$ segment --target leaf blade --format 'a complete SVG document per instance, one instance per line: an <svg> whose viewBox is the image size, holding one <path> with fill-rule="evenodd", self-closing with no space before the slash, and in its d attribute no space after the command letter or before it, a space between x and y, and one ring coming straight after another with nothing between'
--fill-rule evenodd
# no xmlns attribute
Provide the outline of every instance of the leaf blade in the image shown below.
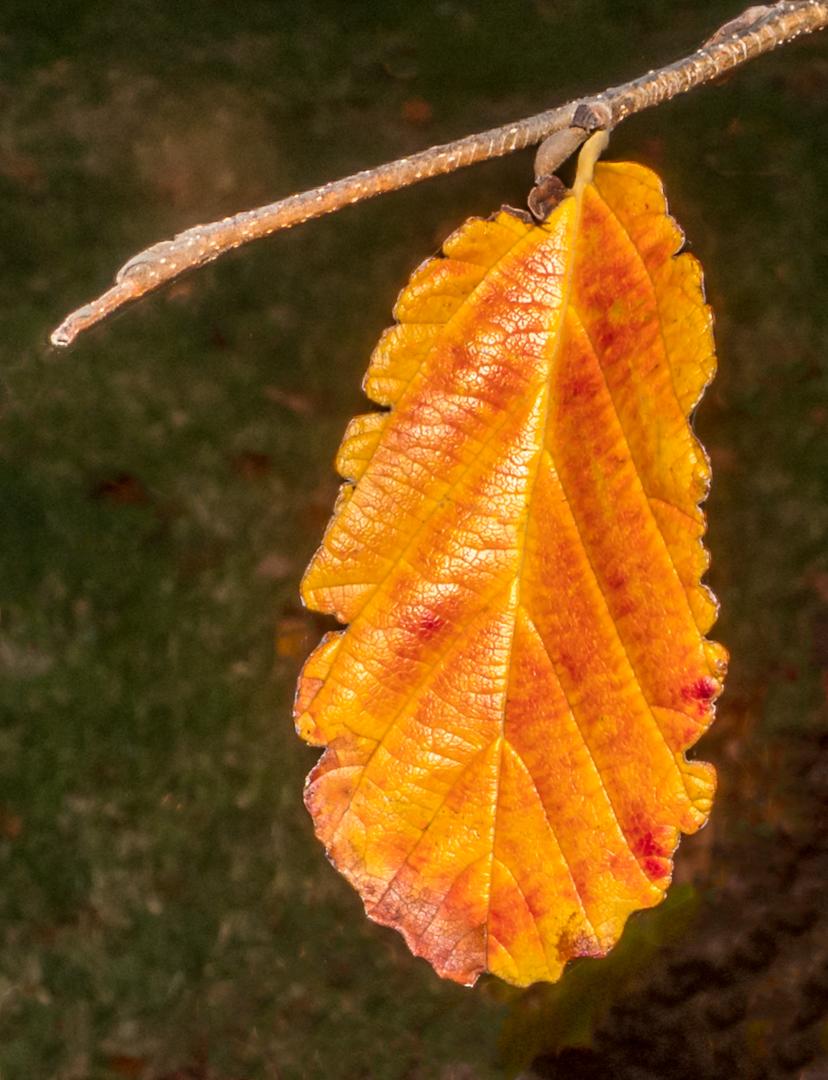
<svg viewBox="0 0 828 1080"><path fill-rule="evenodd" d="M724 670L724 650L702 639L716 608L700 579L707 565L699 500L706 494L710 468L686 418L716 365L696 260L674 254L682 238L666 212L657 177L637 166L607 165L582 181L541 227L503 211L490 222L470 221L443 245L446 257L422 265L394 309L401 322L381 338L365 384L392 412L354 421L339 456L343 472L354 475L302 584L305 603L351 624L312 653L300 682L296 725L303 738L328 748L307 782L306 801L331 859L360 892L372 919L395 926L445 976L470 983L485 969L519 984L557 977L571 956L604 954L617 939L629 913L663 898L679 833L693 831L706 821L714 786L712 768L683 758L710 721Z"/></svg>

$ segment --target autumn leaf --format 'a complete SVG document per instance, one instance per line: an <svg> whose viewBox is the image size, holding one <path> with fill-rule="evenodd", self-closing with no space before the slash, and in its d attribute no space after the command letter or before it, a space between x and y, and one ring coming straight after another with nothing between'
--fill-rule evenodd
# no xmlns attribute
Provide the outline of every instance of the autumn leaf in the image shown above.
<svg viewBox="0 0 828 1080"><path fill-rule="evenodd" d="M307 780L306 801L331 860L361 894L370 918L396 928L444 976L470 984L485 970L518 985L557 979L569 958L604 955L616 942L630 912L659 903L669 883L678 834L696 831L708 817L715 784L713 767L684 757L710 723L726 665L724 648L703 639L716 617L716 601L700 580L709 562L701 541L710 468L687 419L715 369L710 312L703 300L700 266L685 253L655 174L635 164L595 164L595 141L583 150L575 186L541 226L506 208L489 221L471 219L445 242L444 254L417 269L394 309L398 324L382 335L364 382L371 399L389 409L352 420L336 463L345 480L331 523L302 583L305 604L351 625L326 637L305 664L297 696L297 730L306 741L328 748Z"/></svg>

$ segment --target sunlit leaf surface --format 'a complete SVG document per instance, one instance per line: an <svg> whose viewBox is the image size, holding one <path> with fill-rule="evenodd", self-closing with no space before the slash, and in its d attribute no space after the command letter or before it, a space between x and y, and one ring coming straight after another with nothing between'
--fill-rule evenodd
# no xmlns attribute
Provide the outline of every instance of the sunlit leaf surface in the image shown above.
<svg viewBox="0 0 828 1080"><path fill-rule="evenodd" d="M715 368L710 313L703 301L700 266L690 255L675 256L683 237L667 212L658 177L633 164L593 164L587 147L573 191L540 227L505 209L492 220L470 220L445 242L443 255L419 267L396 304L396 319L373 354L365 385L372 400L391 409L355 418L347 430L336 465L346 479L332 521L303 581L305 603L350 625L324 639L305 665L297 698L297 730L307 742L328 747L308 780L306 800L330 859L360 892L371 918L394 927L443 975L468 984L488 970L515 984L557 979L572 957L603 955L616 941L630 912L657 904L668 887L678 834L696 831L708 817L715 784L712 766L684 758L710 722L725 668L725 650L703 638L716 616L716 602L700 581L708 563L702 540L709 463L687 420Z"/></svg>

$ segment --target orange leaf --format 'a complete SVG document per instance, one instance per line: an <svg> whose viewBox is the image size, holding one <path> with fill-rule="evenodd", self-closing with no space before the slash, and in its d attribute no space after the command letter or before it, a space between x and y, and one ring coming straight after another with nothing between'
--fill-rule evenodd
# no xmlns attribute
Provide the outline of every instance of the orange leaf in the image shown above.
<svg viewBox="0 0 828 1080"><path fill-rule="evenodd" d="M654 173L630 163L594 165L595 141L586 145L573 191L540 227L505 209L489 221L472 219L445 242L444 255L420 266L395 305L398 324L382 335L364 384L370 397L391 410L355 418L346 432L336 465L346 479L331 523L302 583L305 604L351 625L326 637L306 663L297 695L297 730L308 742L328 748L307 780L306 801L331 860L358 890L372 919L394 927L444 976L470 984L486 969L517 985L558 978L571 957L603 955L615 944L630 912L659 903L669 883L678 833L698 830L708 816L715 785L713 767L684 757L710 722L726 664L725 649L703 639L716 615L716 601L699 580L709 563L701 542L709 467L686 419L715 370L710 313L703 301L700 266L689 254L674 257L682 241Z"/></svg>

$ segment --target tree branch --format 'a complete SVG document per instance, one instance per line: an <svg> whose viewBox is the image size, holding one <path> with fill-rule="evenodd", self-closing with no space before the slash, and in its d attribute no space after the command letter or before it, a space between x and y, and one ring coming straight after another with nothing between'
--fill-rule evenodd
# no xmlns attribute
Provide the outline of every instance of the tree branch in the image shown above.
<svg viewBox="0 0 828 1080"><path fill-rule="evenodd" d="M611 128L627 117L715 79L738 66L802 35L828 26L828 3L821 0L793 0L752 8L723 26L694 54L617 87L560 106L525 119L441 145L261 207L189 229L134 256L118 271L115 284L97 299L69 315L51 335L53 345L68 346L81 333L126 304L163 285L189 269L200 266L245 243L338 210L348 205L542 142L552 134L574 126L576 110L589 107L593 114L608 115Z"/></svg>

